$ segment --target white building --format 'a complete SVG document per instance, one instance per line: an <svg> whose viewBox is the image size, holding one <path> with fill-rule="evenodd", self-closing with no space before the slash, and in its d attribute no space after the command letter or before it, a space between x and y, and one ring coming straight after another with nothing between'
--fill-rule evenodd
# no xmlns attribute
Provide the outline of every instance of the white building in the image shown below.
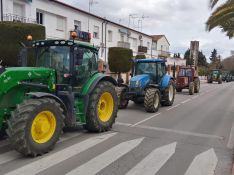
<svg viewBox="0 0 234 175"><path fill-rule="evenodd" d="M90 43L100 47L100 51L99 55L103 60L107 60L108 50L109 47L122 47L129 48L133 50L134 55L140 54L144 54L148 57L156 57L161 56L166 57L160 53L169 53L169 47L170 45L165 36L162 37L155 41L155 36L151 36L146 34L116 23L114 22L87 12L56 0L0 0L3 4L1 14L3 15L0 16L3 21L16 21L32 23L37 23L46 27L46 39L70 39L70 31L74 31L75 29L80 32L80 36L89 36L89 32L92 36L90 42Z"/></svg>

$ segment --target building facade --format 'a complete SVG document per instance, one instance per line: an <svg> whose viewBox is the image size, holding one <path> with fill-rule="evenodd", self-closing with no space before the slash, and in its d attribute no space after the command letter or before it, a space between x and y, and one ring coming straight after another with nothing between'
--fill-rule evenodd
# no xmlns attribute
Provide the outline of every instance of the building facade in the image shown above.
<svg viewBox="0 0 234 175"><path fill-rule="evenodd" d="M100 58L107 61L108 51L108 47L120 47L129 48L133 50L134 55L140 54L144 54L148 57L158 57L157 50L157 46L155 52L152 51L153 47L152 46L153 40L152 36L146 34L129 28L106 19L95 15L61 2L54 0L2 0L3 5L2 9L3 19L5 21L16 21L28 23L35 23L46 26L46 39L70 39L70 31L76 30L82 38L82 39L86 40L88 39L90 43L96 46L100 47L99 54ZM169 45L162 49L168 49L164 51L169 51Z"/></svg>

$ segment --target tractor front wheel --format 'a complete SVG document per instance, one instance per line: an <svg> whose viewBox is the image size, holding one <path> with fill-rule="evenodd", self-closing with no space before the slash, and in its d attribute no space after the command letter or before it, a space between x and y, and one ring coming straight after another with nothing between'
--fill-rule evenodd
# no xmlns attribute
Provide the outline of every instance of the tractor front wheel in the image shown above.
<svg viewBox="0 0 234 175"><path fill-rule="evenodd" d="M194 84L195 83L191 82L189 84L189 94L192 95L194 94L194 88L195 90L194 85Z"/></svg>
<svg viewBox="0 0 234 175"><path fill-rule="evenodd" d="M111 129L114 123L117 116L118 106L118 100L117 93L116 93L114 85L112 83L105 81L101 81L96 87L93 91L90 97L88 106L88 110L87 114L86 123L84 126L84 128L91 132L102 132L107 131Z"/></svg>
<svg viewBox="0 0 234 175"><path fill-rule="evenodd" d="M154 88L151 88L147 89L145 96L144 103L144 105L146 112L154 113L158 111L160 103L160 93L158 89Z"/></svg>
<svg viewBox="0 0 234 175"><path fill-rule="evenodd" d="M26 156L31 156L35 157L36 156L41 155L50 151L58 140L62 132L64 116L63 111L59 103L52 99L48 98L43 98L39 99L32 99L26 100L21 104L17 105L16 111L12 112L11 118L8 121L8 126L7 133L9 137L12 148Z"/></svg>
<svg viewBox="0 0 234 175"><path fill-rule="evenodd" d="M166 88L162 103L160 103L164 106L170 106L172 105L174 101L175 93L174 81L171 80L169 83L169 85L167 89Z"/></svg>

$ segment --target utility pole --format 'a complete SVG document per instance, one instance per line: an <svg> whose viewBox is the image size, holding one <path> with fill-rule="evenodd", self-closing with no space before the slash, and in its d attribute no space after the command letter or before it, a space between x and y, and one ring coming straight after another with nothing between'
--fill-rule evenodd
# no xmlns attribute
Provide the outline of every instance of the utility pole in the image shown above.
<svg viewBox="0 0 234 175"><path fill-rule="evenodd" d="M98 4L98 2L93 0L89 0L89 13L91 13L91 8L94 4ZM90 23L89 25L90 21L90 17L88 15L88 33L89 31L90 26L89 28Z"/></svg>
<svg viewBox="0 0 234 175"><path fill-rule="evenodd" d="M0 4L1 2L1 20L3 23L3 0L1 0Z"/></svg>

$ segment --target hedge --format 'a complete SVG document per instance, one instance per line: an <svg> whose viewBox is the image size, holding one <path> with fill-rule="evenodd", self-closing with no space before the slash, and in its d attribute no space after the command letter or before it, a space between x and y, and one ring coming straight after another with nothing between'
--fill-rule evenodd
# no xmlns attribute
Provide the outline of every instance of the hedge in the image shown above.
<svg viewBox="0 0 234 175"><path fill-rule="evenodd" d="M33 40L41 40L45 39L45 27L40 25L35 24L31 24L16 22L0 22L0 60L3 60L3 64L9 66L18 66L19 53L21 48L19 42L27 43L26 39L29 34L33 36Z"/></svg>
<svg viewBox="0 0 234 175"><path fill-rule="evenodd" d="M130 71L132 64L133 52L131 49L122 48L118 47L111 47L113 48L109 48L108 58L109 68L111 72L120 73L120 72L125 73Z"/></svg>
<svg viewBox="0 0 234 175"><path fill-rule="evenodd" d="M142 55L136 55L135 59L146 59L146 57L143 53Z"/></svg>

